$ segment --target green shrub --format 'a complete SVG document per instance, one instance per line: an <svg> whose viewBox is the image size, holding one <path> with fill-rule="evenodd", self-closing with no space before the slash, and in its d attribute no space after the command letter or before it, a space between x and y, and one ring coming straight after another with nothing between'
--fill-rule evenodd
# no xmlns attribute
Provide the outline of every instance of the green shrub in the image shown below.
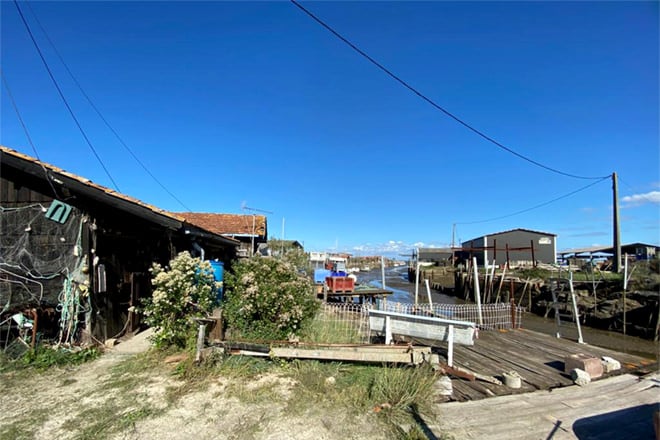
<svg viewBox="0 0 660 440"><path fill-rule="evenodd" d="M290 264L277 259L258 257L241 260L234 264L232 272L227 274L225 282L226 292L226 301L223 307L223 315L230 330L237 331L245 338L268 340L281 340L298 333L314 316L320 304L315 298L311 280L300 275Z"/></svg>
<svg viewBox="0 0 660 440"><path fill-rule="evenodd" d="M142 313L147 324L153 327L155 331L151 341L158 347L162 347L172 345L184 348L194 336L197 331L192 318L209 316L217 300L217 286L210 263L193 257L187 252L181 252L177 257L170 261L169 269L162 267L159 263L154 263L150 270L152 274L152 283L154 287L152 297L144 300Z"/></svg>

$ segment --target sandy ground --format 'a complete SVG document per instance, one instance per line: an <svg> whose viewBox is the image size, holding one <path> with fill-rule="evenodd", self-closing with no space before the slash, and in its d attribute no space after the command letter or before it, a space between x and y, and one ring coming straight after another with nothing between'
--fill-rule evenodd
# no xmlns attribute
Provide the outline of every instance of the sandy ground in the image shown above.
<svg viewBox="0 0 660 440"><path fill-rule="evenodd" d="M6 375L0 377L3 392L0 396L0 438L5 439L95 439L99 438L120 439L310 439L378 439L389 438L385 430L375 417L368 415L354 415L339 411L311 408L291 413L288 408L292 379L266 376L245 384L247 397L253 389L256 397L262 389L272 393L273 399L255 398L253 402L233 397L226 392L229 380L220 378L201 389L183 393L174 403L168 400L168 391L183 385L168 370L149 371L127 390L116 386L123 380L136 379L119 375L116 369L126 361L149 348L148 332L143 332L109 350L96 360L70 369L58 369L20 379Z"/></svg>

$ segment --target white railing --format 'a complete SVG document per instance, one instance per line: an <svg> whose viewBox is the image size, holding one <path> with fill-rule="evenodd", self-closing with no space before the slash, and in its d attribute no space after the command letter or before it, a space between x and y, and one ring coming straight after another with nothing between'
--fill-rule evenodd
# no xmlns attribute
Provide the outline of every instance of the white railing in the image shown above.
<svg viewBox="0 0 660 440"><path fill-rule="evenodd" d="M413 304L385 301L381 301L377 308L382 310L415 315L431 316L446 319L475 322L480 330L507 329L520 328L524 308L520 307L512 307L509 303L487 304L481 305L481 321L480 323L478 306L475 304L440 304L434 303L432 306L426 303Z"/></svg>
<svg viewBox="0 0 660 440"><path fill-rule="evenodd" d="M483 330L505 329L520 328L523 308L519 307L512 308L511 304L487 304L481 306L482 325L478 320L479 313L475 304L435 304L431 307L427 304L419 304L401 303L381 300L378 304L324 303L317 314L313 328L302 340L307 342L355 344L366 344L371 342L371 336L369 322L369 310L372 309L403 314L423 316L458 321L464 321L476 323L478 329Z"/></svg>

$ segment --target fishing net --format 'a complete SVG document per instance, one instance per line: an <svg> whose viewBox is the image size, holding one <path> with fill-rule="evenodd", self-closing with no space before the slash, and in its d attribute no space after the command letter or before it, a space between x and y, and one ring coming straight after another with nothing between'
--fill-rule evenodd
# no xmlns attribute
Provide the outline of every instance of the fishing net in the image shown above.
<svg viewBox="0 0 660 440"><path fill-rule="evenodd" d="M86 282L87 260L82 255L81 239L85 219L75 207L63 224L49 219L45 215L48 207L41 204L31 204L25 206L13 207L0 206L0 316L8 312L12 312L28 307L45 307L52 306L60 315L61 339L73 339L78 322L78 317L84 309L81 298L87 291Z"/></svg>

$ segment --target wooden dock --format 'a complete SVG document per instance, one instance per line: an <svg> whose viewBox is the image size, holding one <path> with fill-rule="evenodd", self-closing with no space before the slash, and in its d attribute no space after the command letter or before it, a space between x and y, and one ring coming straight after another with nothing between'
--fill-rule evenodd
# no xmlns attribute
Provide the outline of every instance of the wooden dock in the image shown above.
<svg viewBox="0 0 660 440"><path fill-rule="evenodd" d="M564 373L564 360L567 355L582 353L596 357L608 356L620 361L622 369L606 374L602 378L629 373L643 374L657 371L657 361L594 346L566 340L528 330L519 329L505 331L481 331L473 346L454 346L454 363L457 367L467 369L484 376L491 376L501 380L504 373L515 371L521 376L521 388L515 389L483 381L470 381L452 377L453 393L451 400L462 401L476 400L496 396L527 393L540 390L548 390L573 385L570 375Z"/></svg>
<svg viewBox="0 0 660 440"><path fill-rule="evenodd" d="M579 439L618 440L622 439L653 440L657 438L654 432L654 413L660 409L660 375L656 373L641 378L630 373L595 381L583 387L575 386L549 391L539 391L522 395L506 396L476 401L447 403L437 407L437 417L424 417L423 421L429 438L444 438L448 436L456 440L475 439L483 440L544 439Z"/></svg>
<svg viewBox="0 0 660 440"><path fill-rule="evenodd" d="M330 301L353 302L357 299L357 303L361 304L365 302L373 302L377 299L385 298L393 293L392 291L383 289L371 288L365 288L363 289L358 289L348 292L338 292L322 291L317 294L317 297L327 302Z"/></svg>

